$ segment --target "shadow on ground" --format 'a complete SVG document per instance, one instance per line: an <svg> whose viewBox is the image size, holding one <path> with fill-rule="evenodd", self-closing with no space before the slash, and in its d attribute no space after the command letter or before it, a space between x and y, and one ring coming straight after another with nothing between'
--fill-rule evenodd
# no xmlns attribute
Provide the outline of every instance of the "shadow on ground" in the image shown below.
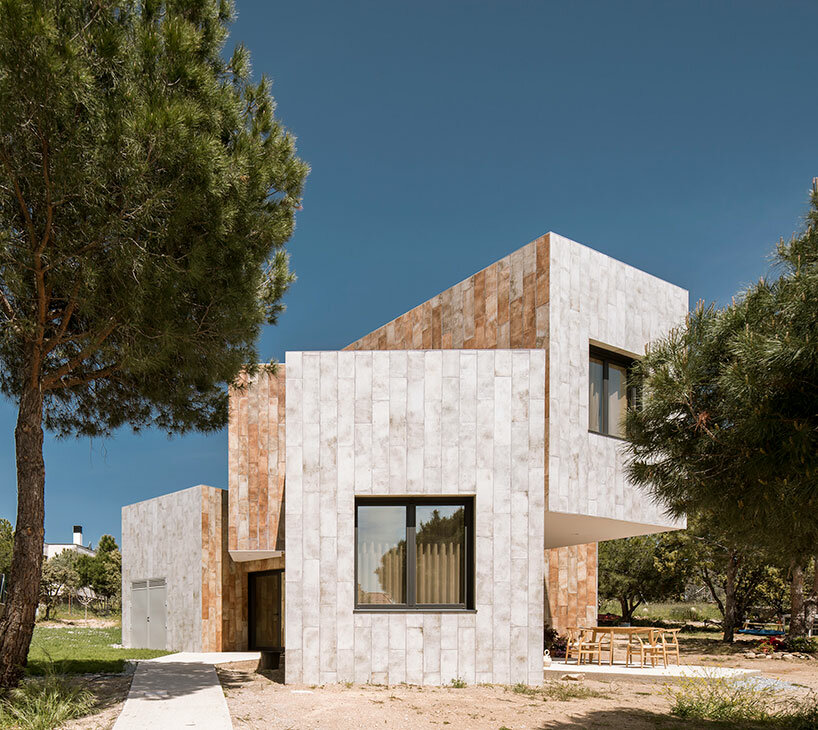
<svg viewBox="0 0 818 730"><path fill-rule="evenodd" d="M160 701L182 696L194 694L199 691L213 687L213 666L202 664L175 662L154 663L150 662L139 666L132 681L130 698L152 701Z"/></svg>
<svg viewBox="0 0 818 730"><path fill-rule="evenodd" d="M654 728L661 728L669 730L684 729L689 730L693 728L705 726L717 728L722 727L717 724L695 722L697 723L686 722L663 713L627 708L616 708L614 709L585 712L576 717L565 720L557 720L538 726L538 730L576 730L594 728L609 728L613 730L646 730Z"/></svg>
<svg viewBox="0 0 818 730"><path fill-rule="evenodd" d="M261 676L270 683L284 685L284 657L282 656L280 662L279 668L274 670L259 670L256 668L239 669L216 666L216 670L223 688L227 691L234 689L240 689L252 680L258 681Z"/></svg>

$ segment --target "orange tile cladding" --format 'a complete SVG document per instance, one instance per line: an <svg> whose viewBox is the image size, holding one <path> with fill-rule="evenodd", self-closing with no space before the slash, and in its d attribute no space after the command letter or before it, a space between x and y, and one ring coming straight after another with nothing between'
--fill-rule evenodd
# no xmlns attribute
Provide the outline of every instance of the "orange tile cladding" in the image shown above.
<svg viewBox="0 0 818 730"><path fill-rule="evenodd" d="M202 515L202 651L237 651L246 650L248 645L248 572L284 568L284 557L236 563L230 556L227 549L229 532L225 529L228 515L228 493L223 490L209 489L203 492Z"/></svg>
<svg viewBox="0 0 818 730"><path fill-rule="evenodd" d="M549 268L550 242L548 233L370 333L345 348L357 350L547 348L549 332ZM596 543L546 550L546 590L548 597L547 613L559 631L572 624L586 625L596 621ZM547 503L548 478L546 458L545 494ZM546 440L548 432L548 413L546 400ZM546 358L546 385L548 381L548 362Z"/></svg>
<svg viewBox="0 0 818 730"><path fill-rule="evenodd" d="M285 367L279 363L276 374L260 370L251 381L245 374L243 382L246 387L231 389L228 432L229 454L228 461L229 509L228 545L230 550L283 550L283 525L282 512L285 472Z"/></svg>

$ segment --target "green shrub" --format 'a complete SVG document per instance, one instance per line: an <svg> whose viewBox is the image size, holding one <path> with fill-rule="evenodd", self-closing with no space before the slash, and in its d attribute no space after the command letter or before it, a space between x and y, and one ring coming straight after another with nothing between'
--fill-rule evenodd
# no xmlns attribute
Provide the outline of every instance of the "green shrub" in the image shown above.
<svg viewBox="0 0 818 730"><path fill-rule="evenodd" d="M42 678L32 678L24 681L20 686L9 691L0 702L0 726L19 728L23 730L52 730L69 720L88 714L95 704L94 696L86 690L69 683L51 671Z"/></svg>
<svg viewBox="0 0 818 730"><path fill-rule="evenodd" d="M574 699L603 698L608 697L605 693L573 683L559 682L545 682L542 686L538 687L529 686L524 683L518 683L510 687L512 692L529 696L540 696L543 700L566 701Z"/></svg>
<svg viewBox="0 0 818 730"><path fill-rule="evenodd" d="M458 677L451 680L451 687L459 689L464 688L468 685L464 679Z"/></svg>
<svg viewBox="0 0 818 730"><path fill-rule="evenodd" d="M732 722L768 720L772 717L776 690L765 687L756 687L742 678L725 678L706 676L682 679L676 686L666 686L665 691L672 703L671 714L684 719L708 720Z"/></svg>
<svg viewBox="0 0 818 730"><path fill-rule="evenodd" d="M818 652L818 638L803 636L801 637L787 637L783 643L783 648L790 652L810 653L814 653Z"/></svg>
<svg viewBox="0 0 818 730"><path fill-rule="evenodd" d="M607 698L607 694L578 684L562 682L546 682L541 689L542 698L557 701L568 701L574 699Z"/></svg>

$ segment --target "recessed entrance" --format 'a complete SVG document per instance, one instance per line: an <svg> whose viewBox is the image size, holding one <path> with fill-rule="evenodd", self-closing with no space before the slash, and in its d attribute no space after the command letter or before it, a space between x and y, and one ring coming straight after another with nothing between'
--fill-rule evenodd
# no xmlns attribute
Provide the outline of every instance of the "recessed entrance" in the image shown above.
<svg viewBox="0 0 818 730"><path fill-rule="evenodd" d="M283 592L282 588L283 570L252 572L248 574L248 637L250 650L268 650L279 651L283 650Z"/></svg>

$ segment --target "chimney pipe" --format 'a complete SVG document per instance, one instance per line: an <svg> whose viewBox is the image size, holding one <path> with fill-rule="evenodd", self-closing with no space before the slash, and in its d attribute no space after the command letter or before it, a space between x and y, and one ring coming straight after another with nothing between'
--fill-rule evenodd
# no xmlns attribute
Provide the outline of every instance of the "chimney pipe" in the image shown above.
<svg viewBox="0 0 818 730"><path fill-rule="evenodd" d="M83 546L83 534L81 525L75 525L73 528L73 544Z"/></svg>

